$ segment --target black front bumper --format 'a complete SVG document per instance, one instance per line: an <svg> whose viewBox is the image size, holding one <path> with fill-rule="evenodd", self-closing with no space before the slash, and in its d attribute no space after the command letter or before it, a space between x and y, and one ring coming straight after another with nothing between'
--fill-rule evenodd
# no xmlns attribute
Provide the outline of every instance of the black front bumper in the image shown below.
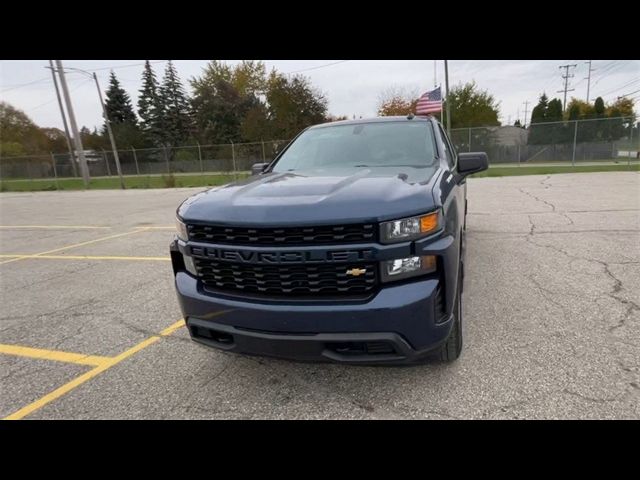
<svg viewBox="0 0 640 480"><path fill-rule="evenodd" d="M428 349L419 351L412 348L402 336L392 332L319 333L315 334L285 334L277 332L266 332L249 330L191 317L186 321L192 340L207 346L237 353L284 358L293 360L315 362L334 362L358 364L394 364L413 363L428 356L439 348L440 343Z"/></svg>

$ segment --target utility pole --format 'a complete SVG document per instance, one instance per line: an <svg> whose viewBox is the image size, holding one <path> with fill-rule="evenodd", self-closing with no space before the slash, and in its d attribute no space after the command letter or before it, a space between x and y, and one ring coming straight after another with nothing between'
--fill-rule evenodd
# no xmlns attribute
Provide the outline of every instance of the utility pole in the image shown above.
<svg viewBox="0 0 640 480"><path fill-rule="evenodd" d="M574 75L568 73L570 67L571 68L576 68L578 64L568 64L559 67L560 69L565 68L565 75L562 75L563 80L564 78L565 83L564 90L557 91L557 93L561 93L564 91L563 113L566 109L566 96L568 91L573 91L576 89L568 89L568 82L570 78L574 77Z"/></svg>
<svg viewBox="0 0 640 480"><path fill-rule="evenodd" d="M60 78L63 95L64 96L75 145L79 159L81 173L82 173L84 187L89 188L89 173L84 151L78 129L67 85L62 63L60 60L56 60L56 65Z"/></svg>
<svg viewBox="0 0 640 480"><path fill-rule="evenodd" d="M445 76L446 98L446 104L447 126L447 133L450 137L450 127L451 123L450 112L450 102L448 98L449 93L449 89L448 66L448 62L449 61L445 60Z"/></svg>
<svg viewBox="0 0 640 480"><path fill-rule="evenodd" d="M522 103L525 105L525 109L524 118L523 127L526 128L527 119L528 107L529 101L526 101Z"/></svg>
<svg viewBox="0 0 640 480"><path fill-rule="evenodd" d="M50 68L52 75L58 103L60 110L62 118L66 140L70 156L70 160L72 168L73 176L77 178L77 171L75 162L75 158L73 150L71 143L71 139L61 98L59 90L56 76L55 71L52 60L49 60Z"/></svg>
<svg viewBox="0 0 640 480"><path fill-rule="evenodd" d="M584 78L588 80L587 89L586 101L588 104L589 100L590 86L590 82L591 72L596 70L591 68L592 60L587 61L589 62L584 62L587 63L589 66L588 73L588 77Z"/></svg>
<svg viewBox="0 0 640 480"><path fill-rule="evenodd" d="M125 186L122 173L117 149L114 136L112 131L110 119L108 117L105 105L102 96L97 76L94 71L93 76L95 81L99 96L107 129L116 165L117 172L120 180L120 185L122 189L125 189Z"/></svg>

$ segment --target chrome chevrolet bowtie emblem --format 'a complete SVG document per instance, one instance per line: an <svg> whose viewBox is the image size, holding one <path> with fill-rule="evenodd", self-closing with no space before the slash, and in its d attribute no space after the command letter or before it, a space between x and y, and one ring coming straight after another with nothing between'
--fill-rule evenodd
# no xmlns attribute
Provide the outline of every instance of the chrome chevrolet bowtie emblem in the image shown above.
<svg viewBox="0 0 640 480"><path fill-rule="evenodd" d="M347 275L356 276L356 277L362 275L366 273L366 269L353 268L346 271L346 273Z"/></svg>

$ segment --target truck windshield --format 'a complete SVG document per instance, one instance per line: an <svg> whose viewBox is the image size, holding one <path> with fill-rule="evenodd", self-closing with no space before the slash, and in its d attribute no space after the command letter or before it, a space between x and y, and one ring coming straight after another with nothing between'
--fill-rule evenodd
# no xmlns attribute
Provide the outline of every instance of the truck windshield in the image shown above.
<svg viewBox="0 0 640 480"><path fill-rule="evenodd" d="M296 139L283 154L273 168L274 172L315 169L355 167L412 167L421 168L433 166L436 158L431 124L426 122L403 122L378 122L329 126L307 130Z"/></svg>

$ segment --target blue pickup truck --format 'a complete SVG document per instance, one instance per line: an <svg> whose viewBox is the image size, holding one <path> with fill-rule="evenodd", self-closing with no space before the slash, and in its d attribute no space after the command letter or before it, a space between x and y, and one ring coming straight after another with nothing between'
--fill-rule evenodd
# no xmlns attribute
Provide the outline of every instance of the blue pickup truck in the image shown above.
<svg viewBox="0 0 640 480"><path fill-rule="evenodd" d="M303 130L272 162L254 165L249 178L194 195L177 208L177 235L170 247L178 299L192 339L207 346L234 352L309 361L325 361L357 364L414 363L434 358L448 363L459 357L462 347L462 295L464 272L466 201L466 176L488 168L486 153L457 153L437 119L410 115L319 124Z"/></svg>

